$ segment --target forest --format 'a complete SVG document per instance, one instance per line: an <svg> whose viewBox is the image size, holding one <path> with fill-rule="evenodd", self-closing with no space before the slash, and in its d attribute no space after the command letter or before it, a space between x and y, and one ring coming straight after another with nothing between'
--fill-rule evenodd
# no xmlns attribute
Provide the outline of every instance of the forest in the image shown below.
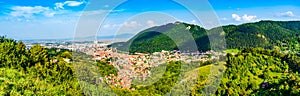
<svg viewBox="0 0 300 96"><path fill-rule="evenodd" d="M160 26L156 26L142 31L126 42L121 43L119 42L111 45L121 50L124 50L132 53L135 52L150 53L157 52L161 50L177 50L180 48L181 51L196 51L203 52L211 50L211 45L215 45L226 44L224 49L235 49L252 48L261 47L266 49L270 49L279 48L283 50L289 50L295 52L300 52L300 31L299 27L300 23L299 21L261 21L259 22L251 23L247 23L239 25L228 25L214 28L210 29L205 29L197 25L190 24L181 22L171 23L164 25ZM210 42L209 37L221 38L225 38L226 42L222 41L215 42ZM194 41L198 50L189 49ZM191 37L186 36L191 34ZM220 33L219 31L224 31ZM221 28L222 30L218 30Z"/></svg>

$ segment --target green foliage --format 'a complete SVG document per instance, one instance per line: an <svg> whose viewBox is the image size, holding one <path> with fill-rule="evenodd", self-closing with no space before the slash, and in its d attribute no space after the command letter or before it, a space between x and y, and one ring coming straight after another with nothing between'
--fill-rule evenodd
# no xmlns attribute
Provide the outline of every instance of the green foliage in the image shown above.
<svg viewBox="0 0 300 96"><path fill-rule="evenodd" d="M70 58L73 56L67 51L57 54L51 58L47 49L41 46L37 45L32 46L28 51L25 45L21 42L17 42L11 39L7 39L4 37L0 37L0 95L10 95L14 96L21 95L82 95L82 91L79 86L78 82L74 76L74 70L72 64L68 63L63 60L66 58ZM57 60L56 62L52 62L52 60Z"/></svg>
<svg viewBox="0 0 300 96"><path fill-rule="evenodd" d="M259 21L261 22L244 24L236 26L230 25L232 26L224 26L223 28L226 33L227 47L228 48L241 48L239 49L246 48L254 47L273 48L273 45L274 46L289 47L285 45L291 45L290 47L300 42L296 41L300 38L296 36L298 35L300 31L299 28L293 28L300 24L300 22L294 21L285 22L275 21Z"/></svg>
<svg viewBox="0 0 300 96"><path fill-rule="evenodd" d="M295 67L291 67L291 65L297 66L300 64L294 63L285 63L290 61L291 58L287 58L284 54L282 54L275 50L274 51L261 49L260 48L252 49L254 48L249 48L243 50L235 55L227 55L227 69L223 75L223 78L216 94L219 95L249 95L253 94L260 95L299 95L300 85L299 77L298 72L293 73L292 70L296 69ZM268 84L264 87L262 86L265 81Z"/></svg>
<svg viewBox="0 0 300 96"><path fill-rule="evenodd" d="M11 39L5 39L5 37L0 37L0 67L8 67L19 68L27 66L28 62L29 59L27 58L28 50L24 49L27 47L21 42L17 42Z"/></svg>
<svg viewBox="0 0 300 96"><path fill-rule="evenodd" d="M97 64L99 70L99 74L102 76L107 76L111 74L115 74L113 75L117 76L117 72L119 72L117 70L113 65L109 64L105 61L98 61Z"/></svg>

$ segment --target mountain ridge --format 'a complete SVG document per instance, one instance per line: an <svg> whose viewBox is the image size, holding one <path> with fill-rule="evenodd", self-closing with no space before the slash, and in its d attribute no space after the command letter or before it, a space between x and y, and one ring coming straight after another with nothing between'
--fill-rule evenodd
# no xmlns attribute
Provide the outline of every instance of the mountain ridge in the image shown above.
<svg viewBox="0 0 300 96"><path fill-rule="evenodd" d="M209 35L206 33L214 30L220 28L218 27L207 30L197 25L180 22L174 22L176 23L171 23L159 26L152 27L142 31L137 34L132 38L125 42L120 42L112 44L113 47L117 47L118 49L127 51L131 52L144 52L149 53L158 51L163 50L177 50L183 46L188 47L195 42L197 46L198 51L206 51L211 50L210 46L217 42L210 43ZM231 25L221 26L224 32L218 32L221 34L213 34L218 36L224 35L226 42L226 48L233 49L252 48L256 47L260 47L270 49L272 49L277 46L283 48L291 49L299 46L300 36L299 38L300 30L300 21L278 21L262 20L262 21L250 23L246 23L238 25ZM181 32L177 31L179 30L183 31L188 30L189 34L191 34L194 39L194 41L189 40L185 40L180 37L176 35ZM169 36L174 36L178 39L182 39L181 41L172 42L172 40ZM179 42L182 44L177 45L175 44ZM290 46L285 46L287 42ZM183 51L189 51L187 50L180 50ZM218 45L217 43L213 45Z"/></svg>

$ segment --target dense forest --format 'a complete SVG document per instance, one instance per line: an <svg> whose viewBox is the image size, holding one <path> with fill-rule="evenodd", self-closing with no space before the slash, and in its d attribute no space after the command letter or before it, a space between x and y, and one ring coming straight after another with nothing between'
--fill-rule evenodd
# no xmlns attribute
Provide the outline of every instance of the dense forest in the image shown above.
<svg viewBox="0 0 300 96"><path fill-rule="evenodd" d="M217 32L220 37L224 37L226 40L226 49L236 49L251 48L260 47L268 49L273 49L278 47L283 50L298 51L300 50L300 44L299 46L300 38L300 31L299 27L300 23L299 21L261 21L259 22L242 24L240 25L232 25L222 26L223 32ZM156 26L145 30L138 33L137 35L126 42L111 44L121 50L125 50L129 52L156 52L162 50L176 50L180 49L182 51L192 50L185 48L186 46L190 47L192 45L191 43L195 42L197 46L198 51L202 52L210 50L211 45L209 37L211 36L206 33L213 32L221 30L213 30L218 28L214 28L207 30L196 25L179 22L158 26ZM192 35L192 40L188 37L185 35ZM216 35L215 33L210 35Z"/></svg>
<svg viewBox="0 0 300 96"><path fill-rule="evenodd" d="M299 76L300 61L299 57L289 54L282 54L277 50L267 50L259 48L247 48L235 55L229 54L227 55L226 66L226 70L224 74L220 85L215 95L252 95L250 94L259 95L266 95L264 96L276 95L293 96L300 95L300 74Z"/></svg>

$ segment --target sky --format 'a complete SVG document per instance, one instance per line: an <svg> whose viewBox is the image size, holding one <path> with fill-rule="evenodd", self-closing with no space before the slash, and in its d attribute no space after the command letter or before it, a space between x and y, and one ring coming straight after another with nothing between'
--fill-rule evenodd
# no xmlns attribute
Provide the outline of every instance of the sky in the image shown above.
<svg viewBox="0 0 300 96"><path fill-rule="evenodd" d="M19 40L38 39L61 39L77 37L100 36L107 36L119 34L135 34L144 29L178 21L199 25L205 28L209 29L217 26L233 24L239 24L253 22L257 22L261 20L287 21L300 20L300 2L297 0L207 0L144 0L74 0L70 1L60 0L0 0L0 35L4 35L10 38Z"/></svg>

